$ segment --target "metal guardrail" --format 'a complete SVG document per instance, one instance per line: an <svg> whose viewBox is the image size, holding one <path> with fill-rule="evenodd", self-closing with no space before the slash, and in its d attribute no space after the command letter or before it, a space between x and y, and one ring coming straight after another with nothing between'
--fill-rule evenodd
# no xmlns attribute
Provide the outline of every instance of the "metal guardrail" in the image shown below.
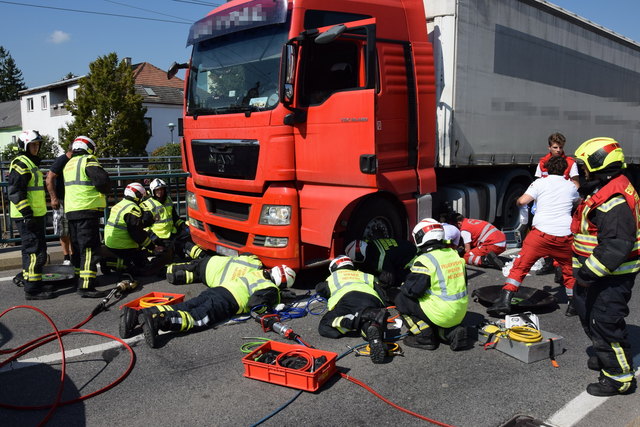
<svg viewBox="0 0 640 427"><path fill-rule="evenodd" d="M155 178L163 178L167 183L169 196L173 199L176 210L181 217L186 212L185 199L185 178L189 175L182 170L181 163L182 159L178 156L168 156L163 158L113 158L99 159L102 166L109 172L112 183L112 190L107 196L107 203L102 224L106 221L111 206L122 199L124 187L132 182L139 182L147 188L151 180ZM8 175L10 161L0 161L0 225L2 232L0 236L0 245L17 244L21 242L17 229L10 217L9 208L9 201L7 195L8 184L6 180ZM45 218L47 240L57 240L60 236L53 234L53 214L49 206ZM46 174L53 161L44 160L40 166L46 180ZM45 188L46 197L49 204L49 195Z"/></svg>

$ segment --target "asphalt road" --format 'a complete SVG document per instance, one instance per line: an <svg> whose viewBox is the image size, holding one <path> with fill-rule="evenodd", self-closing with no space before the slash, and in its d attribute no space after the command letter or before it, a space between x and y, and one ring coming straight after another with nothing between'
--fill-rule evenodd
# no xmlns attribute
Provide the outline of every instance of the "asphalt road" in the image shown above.
<svg viewBox="0 0 640 427"><path fill-rule="evenodd" d="M565 352L556 358L560 367L554 368L548 359L528 364L495 350L484 350L480 343L470 350L454 353L445 345L434 351L422 351L400 345L405 352L380 365L374 365L365 357L349 354L337 360L338 369L363 382L398 405L442 423L459 426L500 426L519 414L558 426L617 426L640 425L640 393L610 398L592 398L584 393L587 384L597 379L597 373L586 369L588 341L576 317L566 318L562 307L539 316L542 329L564 337ZM149 349L140 336L129 339L135 355L133 370L124 380L104 393L57 409L47 425L53 426L171 425L190 426L226 426L253 425L297 395L297 390L244 377L241 347L245 337L264 337L286 342L278 335L263 332L254 321L226 324L197 333L163 335L161 349ZM304 392L281 412L264 422L265 426L314 426L423 425L427 423L391 407L362 388L335 375L317 393ZM125 372L131 361L130 353L103 336L75 333L63 338L67 355L63 401L70 401L108 386ZM60 383L61 367L58 343L51 342L25 355L17 362L0 370L0 403L25 406L47 405L53 401ZM51 327L38 312L28 309L14 309L0 318L0 349L14 348L51 331ZM87 323L84 328L118 336L119 305L151 292L181 293L190 299L205 288L202 284L174 287L163 280L147 279L139 290L118 301L111 301L108 308ZM28 302L45 312L60 329L70 328L84 320L99 301L80 298L67 288L60 288L56 300ZM358 338L326 339L317 334L318 316L308 316L286 322L308 343L321 350L343 354L352 346L363 342ZM0 314L10 307L26 304L21 290L9 281L16 271L0 272ZM47 411L0 409L0 426L35 425L46 416ZM640 358L640 305L637 292L631 303L631 314L628 319L636 365ZM503 278L499 271L469 268L470 290L501 283ZM546 289L564 302L564 291L554 284L552 275L527 277L525 286ZM323 269L301 275L294 289L297 294L304 295L324 273ZM471 302L465 324L478 324L487 311L477 302ZM102 277L105 289L114 284L116 277Z"/></svg>

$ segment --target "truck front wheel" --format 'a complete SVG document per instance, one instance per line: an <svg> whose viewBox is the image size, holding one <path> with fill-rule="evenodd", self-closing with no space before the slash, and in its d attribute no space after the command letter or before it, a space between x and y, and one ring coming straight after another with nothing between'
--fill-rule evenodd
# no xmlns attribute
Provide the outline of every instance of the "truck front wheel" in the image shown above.
<svg viewBox="0 0 640 427"><path fill-rule="evenodd" d="M366 239L370 240L384 238L404 239L406 235L404 230L402 218L397 209L390 201L383 199L371 199L366 201L354 212L349 221L345 235L345 245L351 241L357 239Z"/></svg>
<svg viewBox="0 0 640 427"><path fill-rule="evenodd" d="M504 196L502 209L501 226L502 229L516 229L519 225L519 208L516 204L517 199L524 194L527 188L523 183L516 182L510 184Z"/></svg>

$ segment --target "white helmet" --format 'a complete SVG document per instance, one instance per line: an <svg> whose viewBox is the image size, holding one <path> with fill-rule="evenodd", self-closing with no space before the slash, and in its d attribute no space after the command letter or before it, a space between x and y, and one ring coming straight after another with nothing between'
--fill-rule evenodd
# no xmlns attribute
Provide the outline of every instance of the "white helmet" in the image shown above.
<svg viewBox="0 0 640 427"><path fill-rule="evenodd" d="M359 263L363 263L366 258L366 253L367 245L366 241L362 240L355 240L348 244L345 250L347 256L352 260Z"/></svg>
<svg viewBox="0 0 640 427"><path fill-rule="evenodd" d="M78 136L73 142L71 147L72 151L83 150L90 154L95 154L97 146L93 140L86 136Z"/></svg>
<svg viewBox="0 0 640 427"><path fill-rule="evenodd" d="M18 142L19 149L24 151L28 151L28 145L31 143L37 143L35 142L42 143L43 139L37 130L25 130L19 135Z"/></svg>
<svg viewBox="0 0 640 427"><path fill-rule="evenodd" d="M159 178L154 178L149 185L149 187L151 194L155 195L155 190L158 189L163 188L167 188L167 185L165 181Z"/></svg>
<svg viewBox="0 0 640 427"><path fill-rule="evenodd" d="M296 274L294 270L289 267L285 265L278 265L280 266L273 267L270 271L270 275L274 284L281 288L290 288L293 284L296 278Z"/></svg>
<svg viewBox="0 0 640 427"><path fill-rule="evenodd" d="M420 221L413 229L412 233L416 246L419 247L432 240L443 241L445 233L442 224L432 218L427 218Z"/></svg>
<svg viewBox="0 0 640 427"><path fill-rule="evenodd" d="M344 255L340 255L332 260L329 266L329 270L331 274L332 273L338 270L343 268L350 267L353 269L355 268L352 261L348 256Z"/></svg>
<svg viewBox="0 0 640 427"><path fill-rule="evenodd" d="M130 197L136 201L140 201L144 195L145 195L146 191L143 185L139 183L135 182L127 185L124 191L124 195Z"/></svg>

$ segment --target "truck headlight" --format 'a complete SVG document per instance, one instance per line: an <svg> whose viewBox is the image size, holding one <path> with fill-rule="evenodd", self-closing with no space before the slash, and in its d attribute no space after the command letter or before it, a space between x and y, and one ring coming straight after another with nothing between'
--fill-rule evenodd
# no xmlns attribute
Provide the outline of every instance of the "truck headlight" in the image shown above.
<svg viewBox="0 0 640 427"><path fill-rule="evenodd" d="M198 210L197 200L196 199L196 195L193 193L187 190L186 195L186 202L188 207L195 210Z"/></svg>
<svg viewBox="0 0 640 427"><path fill-rule="evenodd" d="M291 207L283 205L264 205L262 209L260 217L259 224L268 225L289 225L291 218Z"/></svg>

